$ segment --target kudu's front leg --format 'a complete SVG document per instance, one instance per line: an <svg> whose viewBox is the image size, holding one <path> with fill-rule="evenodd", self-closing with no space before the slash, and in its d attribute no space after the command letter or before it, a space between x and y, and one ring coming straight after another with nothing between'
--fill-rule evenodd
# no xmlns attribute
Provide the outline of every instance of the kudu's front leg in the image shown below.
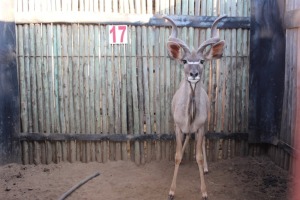
<svg viewBox="0 0 300 200"><path fill-rule="evenodd" d="M206 161L206 159L204 159L203 149L204 133L204 128L200 128L198 132L196 134L196 160L198 165L200 176L200 187L203 199L207 199L207 193L206 186L204 178L204 173L205 165L204 161ZM206 171L207 169L207 163L206 165ZM204 166L204 170L203 168Z"/></svg>
<svg viewBox="0 0 300 200"><path fill-rule="evenodd" d="M173 200L174 198L176 186L176 183L179 166L181 162L183 155L184 148L185 148L190 137L191 136L187 136L185 140L183 147L182 144L183 138L183 134L181 131L178 127L175 128L176 138L176 145L175 162L175 167L172 182L171 187L169 193L169 200Z"/></svg>
<svg viewBox="0 0 300 200"><path fill-rule="evenodd" d="M205 137L203 134L202 149L203 154L204 166L204 172L205 174L208 173L208 167L207 163L206 148L205 141Z"/></svg>

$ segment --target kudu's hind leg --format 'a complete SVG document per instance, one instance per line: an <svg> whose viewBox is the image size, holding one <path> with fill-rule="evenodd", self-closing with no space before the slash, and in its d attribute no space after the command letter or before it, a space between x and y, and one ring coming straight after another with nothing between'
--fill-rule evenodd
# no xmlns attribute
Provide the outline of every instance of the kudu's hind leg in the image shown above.
<svg viewBox="0 0 300 200"><path fill-rule="evenodd" d="M182 151L183 153L187 145L190 138L190 134L187 134L183 145Z"/></svg>
<svg viewBox="0 0 300 200"><path fill-rule="evenodd" d="M207 193L206 186L204 178L204 171L203 167L204 163L204 156L202 151L203 149L204 131L203 127L202 129L201 127L198 132L197 134L196 132L196 160L198 165L200 176L200 187L203 199L207 199Z"/></svg>
<svg viewBox="0 0 300 200"><path fill-rule="evenodd" d="M176 136L176 145L175 162L175 167L172 181L169 193L169 200L175 199L174 198L176 186L176 183L179 166L181 162L183 155L183 145L182 147L183 134L179 128L177 127L175 128ZM187 137L186 140L184 144L184 148L186 145L186 143L188 139Z"/></svg>

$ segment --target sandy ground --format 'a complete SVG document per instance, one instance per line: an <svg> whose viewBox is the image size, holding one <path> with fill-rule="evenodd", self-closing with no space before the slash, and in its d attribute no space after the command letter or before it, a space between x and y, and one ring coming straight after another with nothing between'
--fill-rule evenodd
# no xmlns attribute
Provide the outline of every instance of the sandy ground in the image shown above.
<svg viewBox="0 0 300 200"><path fill-rule="evenodd" d="M152 162L142 166L136 166L133 162L116 161L103 164L101 163L76 163L74 164L66 163L46 165L25 165L11 164L0 167L0 200L31 199L57 199L65 192L80 181L98 171L102 174L93 179L78 189L70 196L66 199L128 200L156 200L167 199L169 189L173 173L174 166L173 162L169 161ZM208 189L208 195L210 200L282 200L288 199L288 191L290 179L287 172L274 165L267 157L248 157L246 158L237 158L209 163L209 173L205 176ZM179 171L176 194L175 193L176 200L188 200L201 199L199 174L196 162L189 162L181 165Z"/></svg>

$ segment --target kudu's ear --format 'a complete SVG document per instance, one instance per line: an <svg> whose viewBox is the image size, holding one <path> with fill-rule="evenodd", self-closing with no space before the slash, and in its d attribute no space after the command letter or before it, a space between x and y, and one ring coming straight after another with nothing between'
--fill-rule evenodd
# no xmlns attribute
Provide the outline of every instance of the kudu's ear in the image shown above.
<svg viewBox="0 0 300 200"><path fill-rule="evenodd" d="M205 59L209 60L212 59L218 59L222 57L224 48L225 46L225 42L226 41L222 40L216 43L211 46L210 50L209 50L206 52L204 54Z"/></svg>
<svg viewBox="0 0 300 200"><path fill-rule="evenodd" d="M170 41L168 43L167 41L167 46L168 52L171 58L178 60L181 59L182 55L181 54L181 47L178 43Z"/></svg>

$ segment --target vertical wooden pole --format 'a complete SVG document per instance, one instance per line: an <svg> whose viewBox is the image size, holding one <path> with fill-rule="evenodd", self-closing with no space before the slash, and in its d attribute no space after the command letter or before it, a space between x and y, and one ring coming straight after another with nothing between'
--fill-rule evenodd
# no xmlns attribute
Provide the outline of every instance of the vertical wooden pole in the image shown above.
<svg viewBox="0 0 300 200"><path fill-rule="evenodd" d="M127 134L128 134L127 130L128 130L127 126L128 122L127 115L127 73L127 67L129 67L126 58L126 46L124 45L123 44L120 48L120 64L121 84L120 89L121 87L121 98L120 102L121 106L121 133L126 135ZM121 152L122 160L127 160L127 142L122 142L121 147Z"/></svg>
<svg viewBox="0 0 300 200"><path fill-rule="evenodd" d="M142 54L142 36L141 38L142 32L142 27L137 27L136 29L137 49L137 91L139 110L138 108L140 122L139 120L140 131L139 134L144 134L145 130L144 129L144 99L143 101L145 94L144 96L143 85L143 73ZM140 146L140 155L141 163L143 164L145 163L145 159L144 144L143 142L139 142Z"/></svg>
<svg viewBox="0 0 300 200"><path fill-rule="evenodd" d="M135 70L132 65L132 59L134 59L131 52L132 52L132 47L134 43L133 39L127 46L126 44L126 54L130 56L127 56L126 59L126 67L127 65L126 71L127 77L126 75L127 81L126 79L127 84L126 88L127 104L127 113L128 119L127 117L128 127L128 134L134 134L134 116L133 111L134 107L133 102L133 92L132 88L133 88L132 80L132 76L133 70ZM129 144L128 146L130 150L130 156L132 161L134 161L133 154L134 156L134 150L133 152L134 144L133 142L129 142ZM128 28L128 36L131 37L132 37L132 33L131 32L132 28L130 25Z"/></svg>
<svg viewBox="0 0 300 200"><path fill-rule="evenodd" d="M155 58L154 55L155 37L155 28L153 27L149 27L147 28L148 34L148 45L147 49L149 54L148 56L149 76L149 100L150 106L149 104L150 124L150 133L154 133L155 131L155 108L154 89L155 85L154 78L154 68L155 70L154 62ZM147 157L147 162L149 162L151 161L153 156L153 152L155 148L154 142L152 141L148 141L147 144L148 148Z"/></svg>
<svg viewBox="0 0 300 200"><path fill-rule="evenodd" d="M166 61L165 50L165 32L166 28L162 27L161 29L160 27L160 46L159 50L160 58L160 70L158 75L160 78L159 77L160 91L160 95L159 99L160 103L160 116L161 114L160 123L160 133L166 133L166 125L165 121L166 117L165 106L165 85L165 70L166 64L165 66ZM165 142L163 141L161 141L161 159L165 159Z"/></svg>
<svg viewBox="0 0 300 200"><path fill-rule="evenodd" d="M106 26L100 26L100 42L100 50L102 55L100 64L101 66L101 87L102 107L102 132L103 134L107 134L109 129L108 130L108 125L109 123L107 109L108 105L107 100L108 102L107 95L107 87L106 83L107 79L107 69L106 65L107 61L107 54L108 48L106 48L108 44L108 40L106 32ZM107 162L108 158L108 142L106 141L102 141L104 142L101 142L103 152L102 157L103 155L103 162Z"/></svg>
<svg viewBox="0 0 300 200"><path fill-rule="evenodd" d="M23 141L22 144L22 161L24 165L30 164L29 163L29 156L28 143L27 141Z"/></svg>
<svg viewBox="0 0 300 200"><path fill-rule="evenodd" d="M147 29L144 25L142 28L142 34L143 35L139 36L143 38L142 43L142 53L143 73L143 86L145 106L145 116L146 128L145 130L146 134L150 134L151 132L151 127L152 129L151 122L150 103L151 103L150 94L150 87L151 82L149 82L149 73L151 73L149 64L148 63L148 41L149 37L147 33ZM151 157L151 143L145 143L147 151L146 150L147 161L146 159L147 163Z"/></svg>
<svg viewBox="0 0 300 200"><path fill-rule="evenodd" d="M114 124L115 128L115 132L113 133L118 133L120 134L122 129L121 118L121 82L122 78L121 73L121 68L122 66L120 62L120 45L113 45L113 59L114 71L112 76L114 77L114 81L113 79L114 85L114 98L115 122ZM117 160L121 160L121 143L117 142L113 145L115 145L115 159Z"/></svg>
<svg viewBox="0 0 300 200"><path fill-rule="evenodd" d="M132 61L131 59L132 69L132 90L133 106L134 104L133 111L133 117L134 125L133 126L134 134L139 134L141 130L140 129L140 120L143 120L139 118L139 111L138 106L139 106L137 86L137 63L136 59L137 51L137 42L136 40L132 40L132 44L131 47L132 47L131 51ZM134 151L132 155L136 164L140 164L141 160L140 151L140 144L138 141L134 141L134 146L130 147L135 150ZM136 38L137 36L137 32L135 27L132 27L131 34L132 34L132 38Z"/></svg>
<svg viewBox="0 0 300 200"><path fill-rule="evenodd" d="M229 140L225 139L224 138L223 142L222 146L223 144L222 149L222 157L223 159L227 159L228 157L228 141Z"/></svg>
<svg viewBox="0 0 300 200"><path fill-rule="evenodd" d="M160 134L162 133L161 124L161 119L160 98L161 94L160 93L162 92L160 86L160 76L161 70L160 59L159 55L160 55L159 47L159 43L157 42L156 41L155 46L156 51L154 51L155 61L154 59L155 71L155 103L156 101L155 108L156 117L155 119L156 123L155 124L155 128L156 134ZM156 160L160 160L161 158L161 143L160 141L156 141L155 146L156 144L155 150L156 148ZM155 29L155 33L154 37L156 38L160 37L160 28L156 27Z"/></svg>

